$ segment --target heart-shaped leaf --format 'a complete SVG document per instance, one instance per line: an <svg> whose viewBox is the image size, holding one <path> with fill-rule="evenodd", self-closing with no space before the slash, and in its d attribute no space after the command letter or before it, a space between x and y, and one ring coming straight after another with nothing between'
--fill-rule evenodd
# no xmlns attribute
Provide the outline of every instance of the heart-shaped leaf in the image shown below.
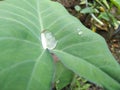
<svg viewBox="0 0 120 90"><path fill-rule="evenodd" d="M0 90L49 90L52 88L52 84L54 73L54 64L52 59L51 52L57 55L61 61L66 67L79 75L84 77L92 82L94 82L110 90L120 90L120 67L118 63L114 59L110 52L107 48L104 39L98 35L92 32L83 26L77 19L72 16L59 4L55 2L48 0L23 0L19 1L15 0L6 0L0 2Z"/></svg>

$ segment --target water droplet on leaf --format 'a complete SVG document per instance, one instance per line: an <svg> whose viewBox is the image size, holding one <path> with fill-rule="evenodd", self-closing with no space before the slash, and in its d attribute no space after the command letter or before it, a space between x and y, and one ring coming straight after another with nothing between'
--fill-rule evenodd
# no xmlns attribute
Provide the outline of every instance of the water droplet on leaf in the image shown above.
<svg viewBox="0 0 120 90"><path fill-rule="evenodd" d="M41 33L41 37L42 45L44 49L48 49L51 50L55 48L57 44L57 42L55 38L52 34L51 32L46 31Z"/></svg>
<svg viewBox="0 0 120 90"><path fill-rule="evenodd" d="M79 28L77 28L77 32L79 35L83 34L82 30Z"/></svg>
<svg viewBox="0 0 120 90"><path fill-rule="evenodd" d="M81 31L77 33L79 34L80 35L84 32Z"/></svg>

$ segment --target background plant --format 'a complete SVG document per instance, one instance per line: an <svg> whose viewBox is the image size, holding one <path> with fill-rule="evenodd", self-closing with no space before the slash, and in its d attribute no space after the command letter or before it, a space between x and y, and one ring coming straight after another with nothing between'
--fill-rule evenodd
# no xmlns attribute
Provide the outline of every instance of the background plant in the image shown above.
<svg viewBox="0 0 120 90"><path fill-rule="evenodd" d="M86 19L83 21L84 25L85 25L93 31L96 32L100 33L103 37L104 36L107 41L109 41L114 34L114 32L118 27L120 23L119 22L119 8L117 8L113 5L116 5L118 7L120 6L115 4L115 2L118 3L120 2L114 1L110 0L112 1L103 0L101 1L97 0L93 1L89 0L81 0L79 5L76 5L75 8L77 12L80 12L77 15L77 17L81 19L82 17L82 20L85 15ZM103 31L106 32L106 35L101 34L101 32L103 32ZM101 31L99 30L103 30Z"/></svg>

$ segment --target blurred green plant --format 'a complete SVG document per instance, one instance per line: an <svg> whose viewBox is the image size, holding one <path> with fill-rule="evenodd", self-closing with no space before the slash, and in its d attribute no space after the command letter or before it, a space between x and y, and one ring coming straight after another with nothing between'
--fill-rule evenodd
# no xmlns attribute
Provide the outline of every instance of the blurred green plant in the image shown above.
<svg viewBox="0 0 120 90"><path fill-rule="evenodd" d="M83 79L84 78L79 77L76 75L75 75L72 82L71 83L70 90L88 90L91 85L92 84L87 83L87 80Z"/></svg>
<svg viewBox="0 0 120 90"><path fill-rule="evenodd" d="M112 3L120 9L120 0L110 0Z"/></svg>
<svg viewBox="0 0 120 90"><path fill-rule="evenodd" d="M118 27L120 23L119 22L120 18L116 18L117 15L119 15L119 9L117 13L117 11L114 10L116 10L115 6L113 4L117 5L114 3L120 3L117 0L111 0L111 3L110 1L102 0L101 1L99 0L92 1L88 0L82 0L79 5L76 5L75 8L76 11L81 14L88 15L86 16L90 15L91 17L90 21L86 21L92 24L90 28L92 29L92 31L96 32L97 30L96 31L97 27L99 30L104 30L109 33L109 37L108 38L110 39L114 33L114 32ZM120 4L117 6L118 8ZM114 11L116 12L112 13Z"/></svg>

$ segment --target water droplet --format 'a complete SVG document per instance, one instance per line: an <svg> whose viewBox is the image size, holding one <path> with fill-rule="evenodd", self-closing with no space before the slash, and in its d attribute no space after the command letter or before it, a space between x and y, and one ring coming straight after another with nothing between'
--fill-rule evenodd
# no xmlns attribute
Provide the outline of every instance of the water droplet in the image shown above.
<svg viewBox="0 0 120 90"><path fill-rule="evenodd" d="M82 30L79 28L77 28L77 32L79 35L83 34Z"/></svg>
<svg viewBox="0 0 120 90"><path fill-rule="evenodd" d="M50 32L48 34L47 32L45 36L47 37L45 38L52 39L52 33Z"/></svg>
<svg viewBox="0 0 120 90"><path fill-rule="evenodd" d="M80 35L84 32L81 31L77 33L79 34Z"/></svg>
<svg viewBox="0 0 120 90"><path fill-rule="evenodd" d="M42 32L41 35L41 39L43 48L46 49L48 48L50 50L54 49L56 47L57 43L56 39L55 38L52 34L51 32L45 31L46 32Z"/></svg>

